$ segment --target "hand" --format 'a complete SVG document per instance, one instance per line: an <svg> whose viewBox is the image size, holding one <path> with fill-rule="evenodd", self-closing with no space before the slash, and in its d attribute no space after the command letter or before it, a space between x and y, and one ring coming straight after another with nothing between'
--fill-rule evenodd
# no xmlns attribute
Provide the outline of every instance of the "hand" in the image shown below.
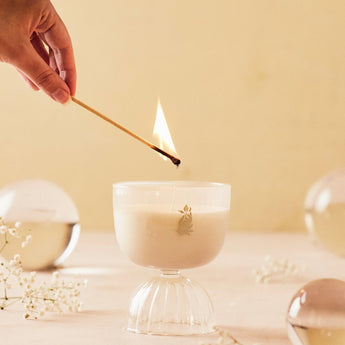
<svg viewBox="0 0 345 345"><path fill-rule="evenodd" d="M8 63L16 67L30 86L35 90L41 89L55 100L61 103L65 103L75 94L76 88L76 74L73 51L70 37L64 24L49 0L0 0L0 61Z"/></svg>

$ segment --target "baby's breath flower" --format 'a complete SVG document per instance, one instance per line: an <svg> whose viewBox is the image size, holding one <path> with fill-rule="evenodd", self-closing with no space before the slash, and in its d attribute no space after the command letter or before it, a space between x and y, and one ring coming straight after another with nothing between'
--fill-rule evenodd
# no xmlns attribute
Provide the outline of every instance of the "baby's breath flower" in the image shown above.
<svg viewBox="0 0 345 345"><path fill-rule="evenodd" d="M0 261L0 291L3 291L4 295L0 297L0 309L2 310L11 304L16 301L22 302L25 311L23 315L25 319L36 319L45 315L46 312L57 312L61 313L68 310L75 312L81 311L83 305L79 300L80 292L81 288L86 286L86 280L80 280L65 282L60 276L59 272L53 272L50 282L43 281L37 287L36 280L37 272L32 272L24 276L21 258L18 253L7 263ZM16 222L14 227L8 227L0 216L0 235L3 235L4 239L2 245L0 242L0 252L4 249L9 242L8 236L12 236L23 240L22 247L27 246L32 239L32 235L23 230L20 222ZM23 289L20 297L8 296L8 292L14 284Z"/></svg>
<svg viewBox="0 0 345 345"><path fill-rule="evenodd" d="M9 234L15 237L19 236L18 235L18 231L17 230L19 229L15 228L9 228L8 230Z"/></svg>
<svg viewBox="0 0 345 345"><path fill-rule="evenodd" d="M25 240L21 243L21 247L24 248L27 246L32 239L32 235L28 234L30 235L26 235L25 238Z"/></svg>
<svg viewBox="0 0 345 345"><path fill-rule="evenodd" d="M31 235L27 233L31 230L25 229L23 228L21 223L19 222L15 222L14 226L9 226L9 225L5 223L3 219L0 219L0 235L4 235L5 240L3 241L5 242L3 246L0 250L4 249L4 245L6 245L10 240L11 239L7 237L13 237L17 239L21 239L23 241L22 243L22 247L28 246L27 245L31 239Z"/></svg>
<svg viewBox="0 0 345 345"><path fill-rule="evenodd" d="M35 289L29 284L26 285L26 292L24 295L25 303L31 306L30 310L27 309L26 313L30 315L26 318L34 319L43 315L41 314L49 311L50 312L57 312L61 313L65 311L77 312L82 310L82 304L79 300L81 284L79 281L70 282L66 282L60 278L59 272L53 272L50 283L44 282Z"/></svg>
<svg viewBox="0 0 345 345"><path fill-rule="evenodd" d="M305 265L299 265L292 262L285 258L283 259L275 259L268 255L265 258L265 263L258 269L253 270L253 274L255 278L258 283L267 283L272 280L285 279L290 277L295 276L305 271L306 267Z"/></svg>
<svg viewBox="0 0 345 345"><path fill-rule="evenodd" d="M77 311L80 312L82 311L84 307L84 303L82 302L78 302L77 307Z"/></svg>

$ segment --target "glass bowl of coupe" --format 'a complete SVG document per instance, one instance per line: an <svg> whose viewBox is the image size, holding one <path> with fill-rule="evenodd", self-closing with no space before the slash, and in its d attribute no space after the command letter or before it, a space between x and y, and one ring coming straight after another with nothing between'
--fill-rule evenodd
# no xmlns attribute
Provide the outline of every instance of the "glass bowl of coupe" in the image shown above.
<svg viewBox="0 0 345 345"><path fill-rule="evenodd" d="M213 305L207 292L200 284L179 274L182 269L189 269L205 265L214 259L222 248L228 224L231 188L228 184L185 181L163 182L127 182L115 184L113 189L114 207L114 220L116 235L119 246L132 262L142 266L159 270L160 275L140 285L136 290L130 302L129 313L128 330L138 333L165 335L186 335L210 333L214 331L214 314Z"/></svg>

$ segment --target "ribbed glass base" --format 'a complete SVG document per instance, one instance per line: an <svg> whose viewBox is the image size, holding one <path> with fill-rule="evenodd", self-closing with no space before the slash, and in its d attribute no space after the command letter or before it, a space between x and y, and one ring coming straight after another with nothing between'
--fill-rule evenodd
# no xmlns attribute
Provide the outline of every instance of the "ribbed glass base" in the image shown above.
<svg viewBox="0 0 345 345"><path fill-rule="evenodd" d="M139 333L159 335L188 335L205 334L214 332L215 319L214 318L214 308L209 296L205 289L198 283L182 276L178 271L162 271L162 275L140 285L135 292L130 302L129 313L128 330L134 332Z"/></svg>

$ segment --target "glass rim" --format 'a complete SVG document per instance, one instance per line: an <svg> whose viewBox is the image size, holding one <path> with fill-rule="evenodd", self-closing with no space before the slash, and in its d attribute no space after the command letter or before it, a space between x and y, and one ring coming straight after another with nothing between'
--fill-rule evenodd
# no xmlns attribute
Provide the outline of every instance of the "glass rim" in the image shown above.
<svg viewBox="0 0 345 345"><path fill-rule="evenodd" d="M192 189L213 189L222 188L231 189L231 185L226 183L202 181L174 180L169 181L165 180L161 181L157 180L155 181L126 181L115 183L113 185L113 189L127 189L132 188L139 189L150 189L153 187L158 187L161 189L170 189L175 187L181 189L185 188Z"/></svg>

